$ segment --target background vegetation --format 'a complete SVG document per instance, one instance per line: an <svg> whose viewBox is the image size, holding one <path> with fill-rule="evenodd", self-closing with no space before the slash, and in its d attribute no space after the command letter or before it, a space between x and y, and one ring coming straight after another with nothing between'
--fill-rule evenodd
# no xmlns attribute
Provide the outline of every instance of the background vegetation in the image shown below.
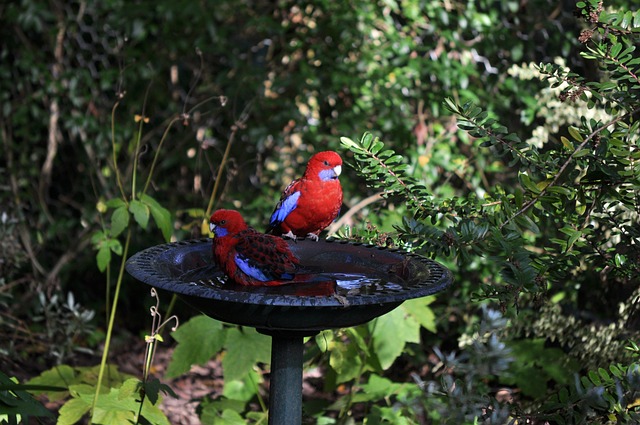
<svg viewBox="0 0 640 425"><path fill-rule="evenodd" d="M0 325L1 329L0 422L16 423L18 415L45 418L53 415L32 398L39 393L59 402L58 423L74 423L90 416L93 423L168 423L157 403L172 390L161 382L223 352L224 390L199 400L202 423L265 423L264 378L269 362L268 338L197 315L179 303L158 306L145 287L122 273L121 261L140 249L166 241L201 237L208 213L219 206L239 209L252 225L262 229L283 187L299 173L312 151L336 149L349 165L341 179L345 193L343 216L331 230L339 237L412 250L445 263L455 274L455 285L444 294L408 303L380 319L356 328L324 332L306 345L306 368L322 373L324 398L305 399L305 418L311 423L548 423L633 423L638 420L638 301L640 154L638 132L640 58L637 53L640 14L626 2L475 1L336 1L98 2L23 1L0 5L0 137L2 144L0 198ZM149 360L140 376L127 376L109 365L109 345L148 334L149 351L169 333L157 313L176 312L181 324L168 341L177 346L166 376L152 377Z"/></svg>

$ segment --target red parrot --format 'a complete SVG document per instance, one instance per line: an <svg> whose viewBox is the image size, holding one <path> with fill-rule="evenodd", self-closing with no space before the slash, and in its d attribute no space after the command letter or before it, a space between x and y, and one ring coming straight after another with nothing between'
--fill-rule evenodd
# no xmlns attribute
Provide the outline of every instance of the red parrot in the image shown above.
<svg viewBox="0 0 640 425"><path fill-rule="evenodd" d="M271 217L267 233L272 233L294 239L305 236L317 241L319 233L332 223L339 214L343 198L342 188L338 179L342 169L342 159L335 151L324 151L316 154L311 157L302 177L291 182L284 191Z"/></svg>
<svg viewBox="0 0 640 425"><path fill-rule="evenodd" d="M278 236L263 234L248 226L238 211L221 209L216 211L210 218L210 229L214 234L212 247L214 259L218 265L232 280L241 285L266 286L277 286L293 281L300 261L291 251L286 241Z"/></svg>

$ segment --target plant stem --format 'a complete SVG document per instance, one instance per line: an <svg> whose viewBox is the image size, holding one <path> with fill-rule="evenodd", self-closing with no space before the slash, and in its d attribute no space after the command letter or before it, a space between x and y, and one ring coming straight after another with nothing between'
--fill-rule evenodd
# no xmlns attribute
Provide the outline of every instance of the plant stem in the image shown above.
<svg viewBox="0 0 640 425"><path fill-rule="evenodd" d="M109 323L109 313L111 305L111 296L110 298L111 292L110 286L111 284L111 262L110 260L107 264L106 269L106 300L105 313L106 315L105 320L106 318L105 323Z"/></svg>
<svg viewBox="0 0 640 425"><path fill-rule="evenodd" d="M111 116L111 131L112 153L112 158L114 170L116 177L116 181L122 197L126 202L127 200L123 185L121 180L121 176L119 171L117 157L117 151L115 141L115 112L120 102L118 100L114 105L112 109Z"/></svg>
<svg viewBox="0 0 640 425"><path fill-rule="evenodd" d="M232 145L238 130L245 128L245 124L249 116L249 112L252 102L250 102L244 109L241 115L231 127L231 133L227 142L227 145L220 164L214 185L205 214L204 219L208 219L211 214L221 178L223 169L227 162L231 146Z"/></svg>
<svg viewBox="0 0 640 425"><path fill-rule="evenodd" d="M177 300L178 299L177 294L174 293L171 298L169 305L167 309L166 316L169 317L170 317L173 309Z"/></svg>
<svg viewBox="0 0 640 425"><path fill-rule="evenodd" d="M175 122L179 121L181 117L174 117L169 123L165 129L155 153L145 184L141 193L145 194L152 178L160 151L169 131Z"/></svg>
<svg viewBox="0 0 640 425"><path fill-rule="evenodd" d="M131 236L131 227L128 227L123 253L114 295L105 342L98 378L96 385L96 390L93 401L91 412L90 425L93 423L93 416L95 413L97 402L101 387L107 360L114 323L117 310L117 302L122 284Z"/></svg>
<svg viewBox="0 0 640 425"><path fill-rule="evenodd" d="M140 142L142 133L142 129L144 124L144 117L139 121L139 126L138 133L136 139L136 146L134 152L134 159L132 176L131 191L131 198L133 201L136 197L136 193L137 167L140 148Z"/></svg>
<svg viewBox="0 0 640 425"><path fill-rule="evenodd" d="M215 198L217 193L223 170L227 162L230 151L231 146L234 140L238 127L237 125L233 125L231 133L228 140L225 151L222 158L214 184L214 185L205 214L205 219L209 217L211 214Z"/></svg>
<svg viewBox="0 0 640 425"><path fill-rule="evenodd" d="M139 127L137 136L136 141L136 145L134 153L134 159L132 175L132 181L131 198L133 201L136 197L137 166L140 153L140 145L142 133L142 129L145 123L149 121L146 115L146 104L152 84L152 82L150 82L147 87L144 98L142 110L139 117ZM138 120L138 117L135 118ZM166 136L166 130L165 133Z"/></svg>

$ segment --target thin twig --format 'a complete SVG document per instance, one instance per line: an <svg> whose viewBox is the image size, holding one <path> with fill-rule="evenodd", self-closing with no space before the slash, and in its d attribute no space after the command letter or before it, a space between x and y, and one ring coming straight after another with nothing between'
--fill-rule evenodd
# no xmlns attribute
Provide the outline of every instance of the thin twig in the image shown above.
<svg viewBox="0 0 640 425"><path fill-rule="evenodd" d="M166 127L164 132L161 138L155 154L144 186L141 194L146 194L147 190L152 178L163 143L167 137L169 131L178 120L182 119L178 116L175 116L169 123Z"/></svg>
<svg viewBox="0 0 640 425"><path fill-rule="evenodd" d="M375 194L361 200L348 210L345 214L341 216L339 220L333 223L328 229L328 236L330 236L339 230L345 223L349 222L352 217L361 210L367 206L382 199L384 192L380 192Z"/></svg>
<svg viewBox="0 0 640 425"><path fill-rule="evenodd" d="M131 193L131 198L132 200L136 199L136 186L138 162L140 154L142 131L144 125L146 120L146 105L148 98L149 92L153 82L150 82L147 87L143 101L143 105L140 117L139 124L138 133L136 139L136 144L134 154L133 170L132 174ZM126 198L124 202L128 202Z"/></svg>
<svg viewBox="0 0 640 425"><path fill-rule="evenodd" d="M46 275L47 273L45 269L38 260L33 248L30 235L23 212L24 208L22 200L20 196L20 188L16 177L17 173L15 169L13 150L11 146L13 138L11 132L11 127L5 125L3 120L0 134L4 144L4 151L6 154L6 167L10 185L13 196L14 209L19 218L19 222L17 225L18 234L21 242L27 254L34 272Z"/></svg>
<svg viewBox="0 0 640 425"><path fill-rule="evenodd" d="M640 107L625 115L618 116L607 123L596 129L586 137L584 141L573 151L569 157L561 167L551 183L544 187L538 195L529 201L518 211L515 214L500 225L500 229L517 217L525 212L538 202L539 199L546 194L549 188L555 186L566 169L572 161L577 152L581 151L591 139L608 127L627 117L632 115L640 111Z"/></svg>
<svg viewBox="0 0 640 425"><path fill-rule="evenodd" d="M124 189L118 165L117 156L117 151L115 141L115 112L120 102L119 100L115 102L111 112L111 133L112 153L112 157L114 172L116 177L116 181L121 194L122 198L126 202L127 198Z"/></svg>
<svg viewBox="0 0 640 425"><path fill-rule="evenodd" d="M218 190L220 181L222 177L222 173L227 162L231 147L234 141L237 131L244 128L245 124L249 117L249 112L252 102L250 102L243 111L240 117L231 128L231 133L228 140L218 171L214 184L214 185L204 217L206 220L211 214Z"/></svg>
<svg viewBox="0 0 640 425"><path fill-rule="evenodd" d="M46 157L41 169L38 191L39 200L42 210L49 221L53 222L54 220L49 211L47 203L48 194L51 183L51 178L54 160L57 155L60 136L59 124L60 114L60 107L57 95L59 95L55 89L49 107L50 114L49 119L48 131L47 152ZM58 13L58 31L56 37L56 43L54 49L54 55L55 61L52 67L52 76L54 81L58 81L62 73L64 54L63 46L66 33L66 28L63 17Z"/></svg>

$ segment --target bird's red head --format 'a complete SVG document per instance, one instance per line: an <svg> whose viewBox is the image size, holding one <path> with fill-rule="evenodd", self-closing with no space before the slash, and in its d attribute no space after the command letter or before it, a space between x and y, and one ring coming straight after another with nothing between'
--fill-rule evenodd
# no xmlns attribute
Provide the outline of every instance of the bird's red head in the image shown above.
<svg viewBox="0 0 640 425"><path fill-rule="evenodd" d="M312 179L319 178L326 181L337 179L342 170L342 159L335 151L323 151L312 156L309 161L305 173L306 177Z"/></svg>
<svg viewBox="0 0 640 425"><path fill-rule="evenodd" d="M222 237L235 234L243 230L247 229L247 225L240 213L234 210L219 209L213 213L210 218L210 231L215 234L216 237Z"/></svg>

